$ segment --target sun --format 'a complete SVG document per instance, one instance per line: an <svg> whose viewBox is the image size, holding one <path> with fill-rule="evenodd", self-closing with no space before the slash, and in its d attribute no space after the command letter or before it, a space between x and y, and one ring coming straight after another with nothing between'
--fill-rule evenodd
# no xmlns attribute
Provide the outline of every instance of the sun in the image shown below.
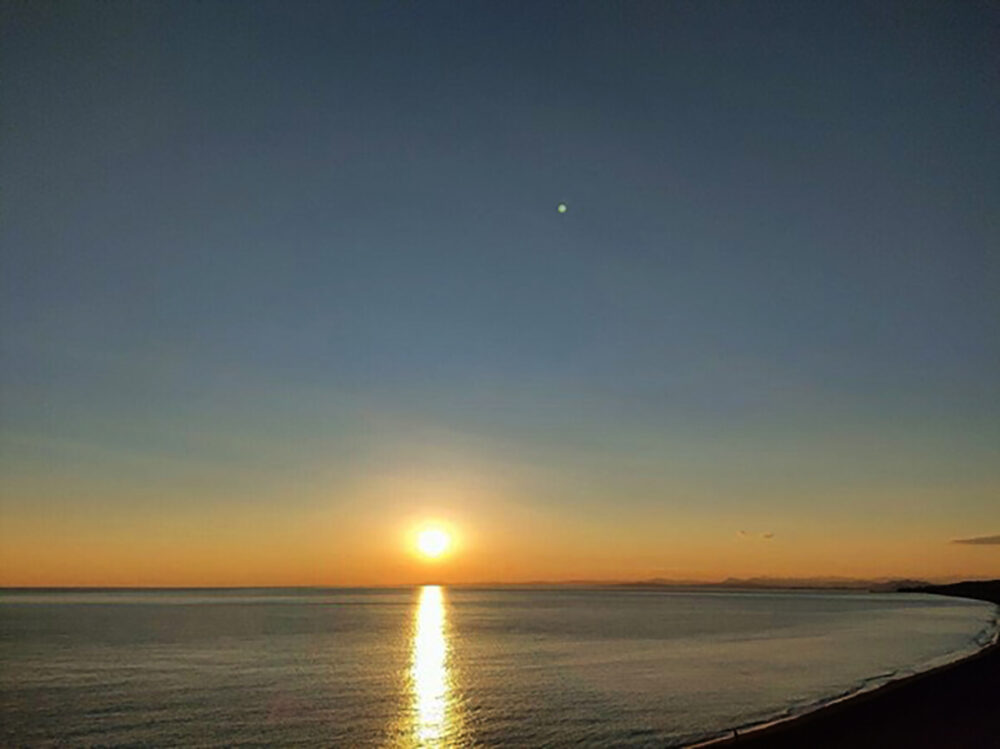
<svg viewBox="0 0 1000 749"><path fill-rule="evenodd" d="M441 557L449 548L451 544L451 538L448 532L438 527L431 527L420 531L417 536L417 548L421 554L429 558L434 559Z"/></svg>

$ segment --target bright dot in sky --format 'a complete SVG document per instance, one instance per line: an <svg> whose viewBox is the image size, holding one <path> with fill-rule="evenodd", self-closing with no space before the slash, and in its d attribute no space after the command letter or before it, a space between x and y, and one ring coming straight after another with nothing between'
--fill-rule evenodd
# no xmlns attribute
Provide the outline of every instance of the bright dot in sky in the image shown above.
<svg viewBox="0 0 1000 749"><path fill-rule="evenodd" d="M566 213L568 209L568 207L566 203L559 203L557 207L558 212L562 214Z"/></svg>
<svg viewBox="0 0 1000 749"><path fill-rule="evenodd" d="M417 548L424 555L431 558L435 558L439 557L446 552L451 542L450 535L445 531L436 527L422 530L417 537Z"/></svg>

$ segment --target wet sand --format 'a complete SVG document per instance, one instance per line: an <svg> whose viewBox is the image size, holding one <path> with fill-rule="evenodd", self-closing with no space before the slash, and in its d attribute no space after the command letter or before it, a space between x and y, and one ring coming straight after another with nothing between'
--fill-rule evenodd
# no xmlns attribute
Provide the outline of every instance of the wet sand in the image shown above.
<svg viewBox="0 0 1000 749"><path fill-rule="evenodd" d="M894 747L1000 747L1000 646L999 642L964 660L898 681L797 718L713 743L713 747L793 748L812 747L879 747L883 749ZM927 589L921 591L986 600L1000 605L1000 580L991 582Z"/></svg>

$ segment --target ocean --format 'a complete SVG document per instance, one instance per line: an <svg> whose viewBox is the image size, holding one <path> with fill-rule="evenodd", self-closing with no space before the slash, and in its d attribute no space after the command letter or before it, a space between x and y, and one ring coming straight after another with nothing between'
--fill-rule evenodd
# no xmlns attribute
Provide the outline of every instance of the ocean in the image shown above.
<svg viewBox="0 0 1000 749"><path fill-rule="evenodd" d="M997 608L988 603L913 594L588 588L478 589L428 586L402 589L316 589L121 591L0 591L0 744L7 746L265 746L663 746L684 745L745 726L795 714L898 677L960 657L987 644L997 633Z"/></svg>

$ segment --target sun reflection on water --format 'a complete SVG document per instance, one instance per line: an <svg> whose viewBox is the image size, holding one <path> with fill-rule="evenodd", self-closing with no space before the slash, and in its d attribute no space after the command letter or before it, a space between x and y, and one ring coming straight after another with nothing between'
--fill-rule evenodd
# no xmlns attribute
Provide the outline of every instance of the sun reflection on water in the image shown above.
<svg viewBox="0 0 1000 749"><path fill-rule="evenodd" d="M412 646L412 664L410 673L412 689L412 734L415 747L442 747L454 744L455 728L454 701L452 680L449 668L449 648L444 594L440 586L429 585L422 588L415 616Z"/></svg>

